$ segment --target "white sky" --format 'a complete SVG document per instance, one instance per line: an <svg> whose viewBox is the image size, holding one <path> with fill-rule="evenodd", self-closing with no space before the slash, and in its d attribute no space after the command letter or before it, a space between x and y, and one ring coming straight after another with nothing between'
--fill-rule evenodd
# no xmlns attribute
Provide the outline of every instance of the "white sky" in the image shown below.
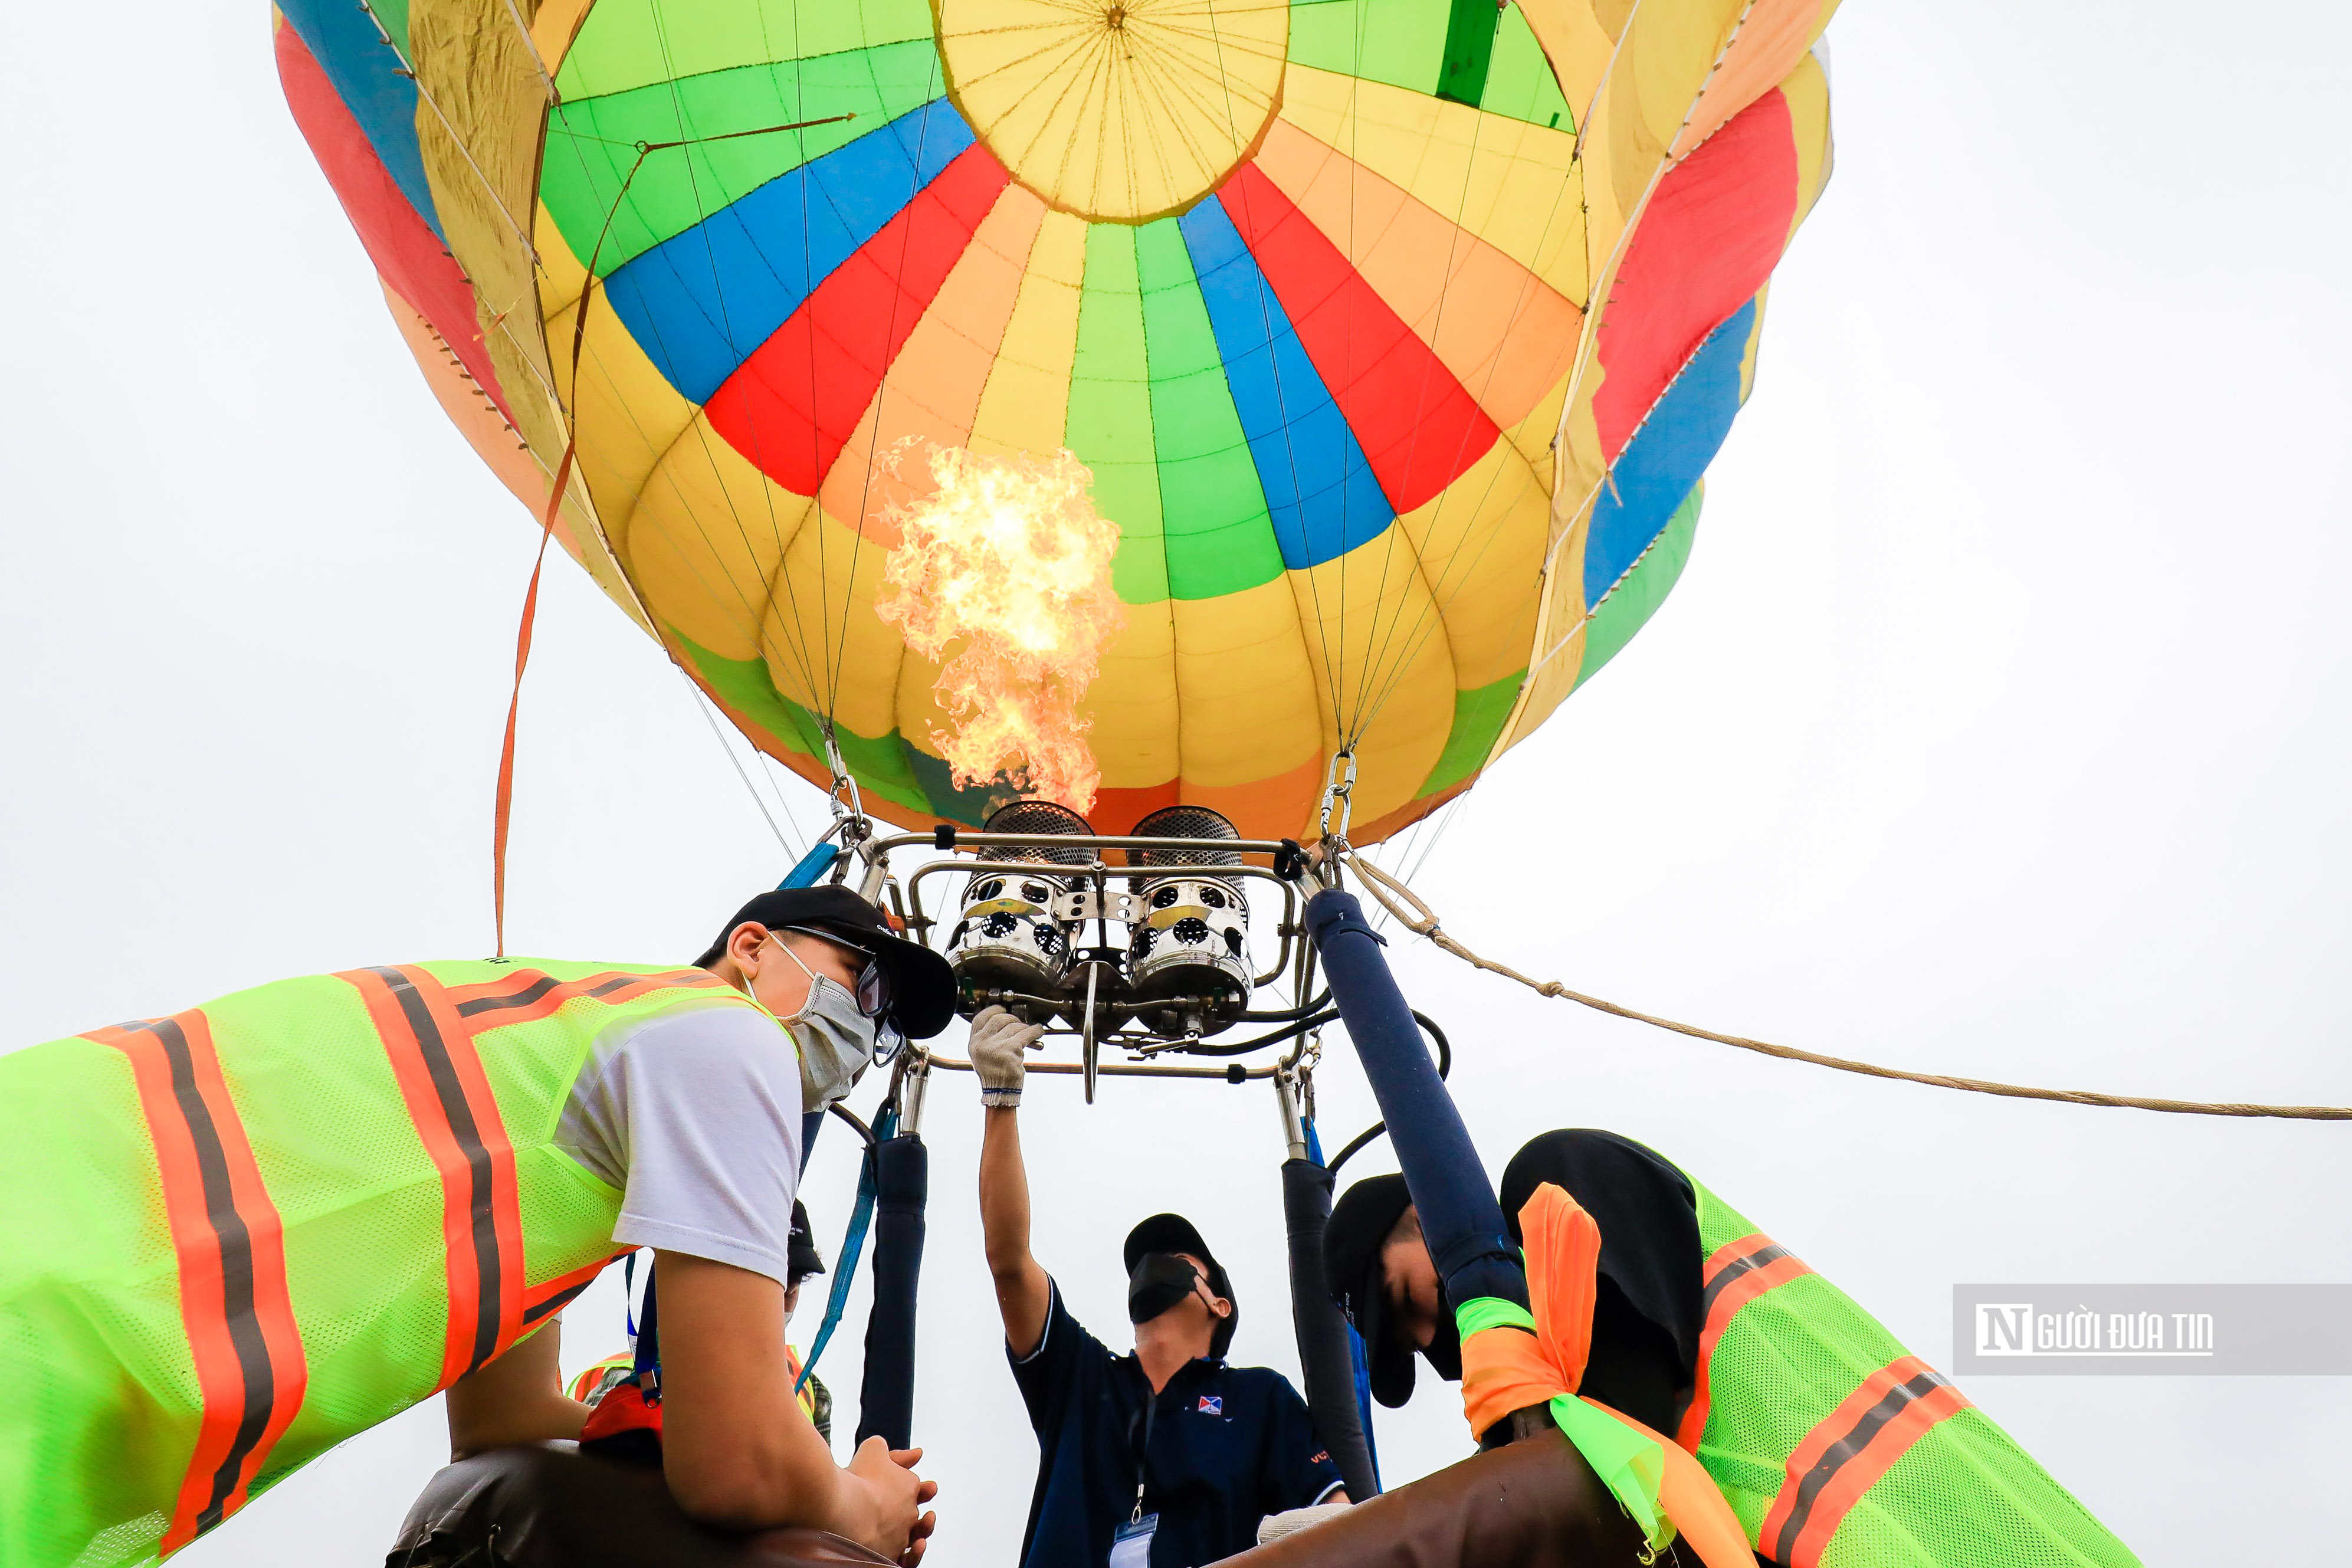
<svg viewBox="0 0 2352 1568"><path fill-rule="evenodd" d="M2352 835L2343 807L2352 669L2339 605L2352 557L2340 473L2347 420L2343 88L2352 13L2333 5L2008 4L1952 9L1855 3L1832 27L1838 174L1776 281L1756 395L1715 469L1695 557L1679 590L1627 653L1479 787L1419 881L1456 931L1493 954L1617 1000L1714 1026L1926 1069L2185 1097L2352 1103L2342 956L2352 936ZM0 887L15 978L0 1003L0 1039L25 1044L291 973L489 949L489 801L530 523L440 419L276 87L264 7L14 7L0 58L14 242L4 253L9 614L0 617ZM1542 1001L1401 943L1403 984L1460 1043L1456 1089L1492 1169L1548 1126L1607 1125L1675 1154L1934 1361L1948 1358L1954 1281L2344 1280L2347 1129L2033 1106L1876 1083L1757 1059ZM784 863L673 669L568 563L557 563L526 695L511 884L516 951L582 958L677 961ZM2154 1565L2334 1538L2347 1444L2341 1380L1976 1378L1968 1391ZM1122 1330L1116 1239L1142 1213L1184 1207L1230 1261L1245 1312L1235 1356L1295 1370L1283 1289L1276 1112L1265 1089L1112 1087L1090 1112L1067 1081L1034 1087L1027 1117L1040 1256L1106 1338ZM936 1092L918 1426L942 1487L939 1564L1011 1563L1034 1469L982 1264L971 1195L978 1115L968 1079ZM340 1449L185 1554L190 1565L373 1563L439 1457L440 1414L427 1405ZM1429 1385L1377 1429L1391 1482L1459 1456L1459 1406ZM808 1195L830 1255L854 1174L839 1130L819 1151ZM601 1286L567 1314L568 1363L618 1345L617 1289ZM1370 1119L1360 1078L1343 1058L1323 1086L1334 1142ZM853 1428L856 1331L826 1361Z"/></svg>

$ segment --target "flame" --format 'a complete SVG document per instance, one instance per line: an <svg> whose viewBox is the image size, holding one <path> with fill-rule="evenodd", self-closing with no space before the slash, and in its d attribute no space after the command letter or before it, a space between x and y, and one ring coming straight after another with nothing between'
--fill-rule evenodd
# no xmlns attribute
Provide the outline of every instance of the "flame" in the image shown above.
<svg viewBox="0 0 2352 1568"><path fill-rule="evenodd" d="M1076 708L1126 617L1110 582L1119 529L1097 513L1088 497L1092 473L1066 449L1049 458L982 456L962 448L934 448L928 458L935 490L911 504L889 509L901 538L883 569L887 588L876 609L916 653L937 660L958 640L962 646L945 662L934 689L954 729L931 736L959 787L986 783L1003 773L1019 788L1084 812L1091 808L1102 775L1083 737L1089 725Z"/></svg>

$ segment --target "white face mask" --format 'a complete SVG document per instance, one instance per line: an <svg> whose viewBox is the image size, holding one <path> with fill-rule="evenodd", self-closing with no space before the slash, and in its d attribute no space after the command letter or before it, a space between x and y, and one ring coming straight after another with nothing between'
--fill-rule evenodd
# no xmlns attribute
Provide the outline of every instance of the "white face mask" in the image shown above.
<svg viewBox="0 0 2352 1568"><path fill-rule="evenodd" d="M846 1097L873 1059L876 1025L861 1014L854 994L828 977L813 976L810 993L800 1012L783 1020L798 1046L804 1111L819 1110Z"/></svg>
<svg viewBox="0 0 2352 1568"><path fill-rule="evenodd" d="M877 1025L862 1014L854 994L833 979L814 973L786 942L771 933L776 946L811 980L808 994L798 1012L780 1019L793 1037L798 1052L804 1112L819 1111L846 1097L874 1058ZM758 1001L747 978L744 992Z"/></svg>

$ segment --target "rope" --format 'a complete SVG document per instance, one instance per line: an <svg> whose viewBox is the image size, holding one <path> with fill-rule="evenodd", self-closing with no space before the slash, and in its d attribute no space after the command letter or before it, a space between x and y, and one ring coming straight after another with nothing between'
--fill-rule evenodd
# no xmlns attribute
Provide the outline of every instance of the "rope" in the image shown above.
<svg viewBox="0 0 2352 1568"><path fill-rule="evenodd" d="M2352 1107L2277 1105L2195 1101L2038 1088L1948 1075L1916 1073L1717 1032L1650 1015L1570 989L1559 981L1538 981L1475 952L1443 931L1436 913L1410 889L1356 852L1347 856L1376 900L1403 925L1470 966L1510 979L1546 996L1567 1000L1601 1012L1679 1034L1771 1057L1881 1079L1995 1096L2182 1114L2324 1121L2352 1121Z"/></svg>

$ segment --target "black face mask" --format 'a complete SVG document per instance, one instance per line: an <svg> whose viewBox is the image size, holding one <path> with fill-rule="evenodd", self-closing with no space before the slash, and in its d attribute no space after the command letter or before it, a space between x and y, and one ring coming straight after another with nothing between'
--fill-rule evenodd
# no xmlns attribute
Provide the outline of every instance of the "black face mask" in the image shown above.
<svg viewBox="0 0 2352 1568"><path fill-rule="evenodd" d="M1129 1282L1129 1307L1131 1323L1141 1324L1158 1317L1194 1293L1201 1276L1192 1264L1170 1253L1145 1253L1138 1262Z"/></svg>

